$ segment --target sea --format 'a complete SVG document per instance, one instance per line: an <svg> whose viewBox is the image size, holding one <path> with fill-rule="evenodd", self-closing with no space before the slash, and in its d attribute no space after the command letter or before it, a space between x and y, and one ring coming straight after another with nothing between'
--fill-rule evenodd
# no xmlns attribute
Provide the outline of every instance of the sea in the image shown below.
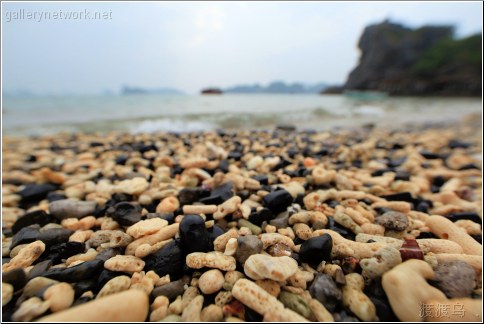
<svg viewBox="0 0 484 324"><path fill-rule="evenodd" d="M101 132L117 131L133 133L152 132L187 132L213 130L242 130L265 129L269 130L281 125L292 126L299 130L326 130L367 125L387 126L394 127L407 124L450 123L460 121L463 117L482 118L482 98L406 97L367 98L342 95L293 94L249 94L193 95L135 94L131 95L59 96L29 97L3 97L2 108L2 135L15 136L52 134L60 132Z"/></svg>

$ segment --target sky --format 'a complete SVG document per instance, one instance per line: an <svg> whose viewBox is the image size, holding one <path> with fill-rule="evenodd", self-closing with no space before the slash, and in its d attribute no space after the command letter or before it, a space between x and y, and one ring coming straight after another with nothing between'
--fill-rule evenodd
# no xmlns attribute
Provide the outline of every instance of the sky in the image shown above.
<svg viewBox="0 0 484 324"><path fill-rule="evenodd" d="M427 24L456 26L456 36L461 37L482 31L482 2L421 2L342 2L103 2L66 2L36 3L2 2L2 91L7 92L26 91L39 94L93 94L107 92L119 92L123 85L151 88L171 87L193 94L208 86L227 87L239 84L266 84L275 80L291 82L342 84L351 70L357 65L359 54L357 43L365 26L381 22L386 19L412 27L418 27ZM101 19L85 19L92 18L97 12Z"/></svg>

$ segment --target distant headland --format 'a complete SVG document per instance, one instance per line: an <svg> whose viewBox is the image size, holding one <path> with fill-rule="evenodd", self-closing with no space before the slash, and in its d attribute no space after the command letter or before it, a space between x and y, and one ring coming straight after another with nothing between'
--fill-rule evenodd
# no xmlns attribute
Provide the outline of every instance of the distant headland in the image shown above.
<svg viewBox="0 0 484 324"><path fill-rule="evenodd" d="M327 92L350 91L354 90L367 91L379 91L394 95L437 95L460 96L480 96L482 92L482 34L477 34L461 39L454 38L454 31L452 26L425 26L415 29L408 28L399 24L384 21L383 23L368 26L364 30L358 44L361 51L361 55L358 66L349 74L346 82L342 87L326 89Z"/></svg>

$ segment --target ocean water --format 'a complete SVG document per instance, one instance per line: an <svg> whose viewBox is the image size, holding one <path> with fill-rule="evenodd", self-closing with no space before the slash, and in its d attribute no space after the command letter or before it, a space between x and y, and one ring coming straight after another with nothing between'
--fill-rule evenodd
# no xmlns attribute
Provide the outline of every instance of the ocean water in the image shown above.
<svg viewBox="0 0 484 324"><path fill-rule="evenodd" d="M355 127L370 123L386 126L396 126L409 123L455 122L470 114L475 114L476 118L482 118L482 102L480 98L437 98L393 97L370 100L357 99L341 95L272 95L268 94L248 95L233 94L215 95L140 95L69 96L57 97L4 97L2 105L3 135L31 135L50 134L60 132L103 132L115 130L134 133L163 131L178 132L224 129L228 130L247 129L271 129L278 125L292 125L300 129L328 130L337 127Z"/></svg>

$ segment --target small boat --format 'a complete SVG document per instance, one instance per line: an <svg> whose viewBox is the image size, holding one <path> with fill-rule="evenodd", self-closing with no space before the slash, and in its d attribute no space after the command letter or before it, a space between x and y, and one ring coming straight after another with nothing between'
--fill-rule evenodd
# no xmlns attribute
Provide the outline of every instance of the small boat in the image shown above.
<svg viewBox="0 0 484 324"><path fill-rule="evenodd" d="M203 89L201 92L201 94L205 95L206 94L215 94L219 95L223 93L223 91L221 89L217 88L206 88L208 89Z"/></svg>
<svg viewBox="0 0 484 324"><path fill-rule="evenodd" d="M345 90L343 93L344 96L352 99L363 100L381 100L386 98L389 96L388 93L384 92L376 91L365 91L349 90Z"/></svg>

